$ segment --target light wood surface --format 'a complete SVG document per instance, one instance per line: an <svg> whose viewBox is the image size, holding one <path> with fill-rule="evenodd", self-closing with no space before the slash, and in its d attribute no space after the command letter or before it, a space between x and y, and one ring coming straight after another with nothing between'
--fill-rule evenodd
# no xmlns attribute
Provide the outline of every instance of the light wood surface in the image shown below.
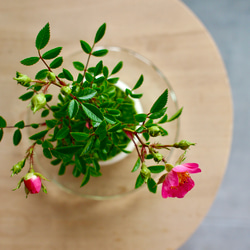
<svg viewBox="0 0 250 250"><path fill-rule="evenodd" d="M10 178L10 169L23 155L24 149L21 144L18 150L12 144L12 132L6 132L3 142L0 146L1 167L0 172L0 193L1 197L0 214L0 249L62 249L147 249L164 250L176 249L186 241L198 226L210 208L225 172L230 150L232 127L232 105L230 89L225 69L219 53L212 39L201 23L179 0L128 0L124 1L110 0L67 0L55 1L13 0L9 1L1 0L0 5L0 115L8 119L10 124L20 119L27 104L23 104L16 99L23 91L12 79L16 70L22 71L26 69L18 63L21 59L35 54L33 42L38 31L49 21L52 35L51 46L63 46L65 53L71 54L80 39L91 41L95 31L104 21L109 26L103 44L125 47L136 51L154 62L166 76L175 90L180 106L185 106L181 121L181 137L197 142L197 146L188 153L188 161L199 163L203 173L193 176L196 183L194 190L187 195L185 199L162 199L159 193L154 195L143 189L121 199L102 201L93 201L84 199L65 193L52 183L47 183L49 194L32 195L26 200L23 190L12 192L11 189L17 185L18 177Z"/></svg>

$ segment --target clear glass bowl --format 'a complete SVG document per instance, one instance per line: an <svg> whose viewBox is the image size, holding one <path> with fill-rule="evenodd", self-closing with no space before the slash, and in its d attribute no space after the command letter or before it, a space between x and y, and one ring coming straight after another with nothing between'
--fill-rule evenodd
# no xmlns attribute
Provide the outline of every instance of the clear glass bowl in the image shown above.
<svg viewBox="0 0 250 250"><path fill-rule="evenodd" d="M40 147L36 148L35 168L45 176L66 191L83 197L98 200L120 197L135 191L134 187L139 171L132 173L131 171L138 157L135 150L120 161L114 163L106 164L101 167L102 176L98 177L91 177L88 184L80 188L83 176L77 177L72 176L73 166L68 166L64 175L58 175L59 166L54 166L50 164L50 160L45 158ZM104 58L97 58L91 57L90 63L93 67L101 59L103 62L111 71L119 61L123 61L123 68L117 75L119 79L132 89L142 73L144 76L144 81L141 87L134 92L139 93L143 93L143 97L139 100L145 113L149 111L152 105L167 87L169 92L167 115L171 116L177 112L178 108L176 96L170 84L158 68L150 61L141 55L133 51L118 47L98 47L98 49L104 48L110 51ZM169 135L161 138L156 136L155 141L170 144L177 141L179 132L179 119L172 122L164 124L162 127L168 131ZM65 56L63 67L74 73L74 69L71 63L74 61L80 61L85 62L86 56L82 51L77 51L66 58ZM32 122L37 121L36 119L40 119L38 112L34 115L29 111L28 119ZM167 158L170 160L173 150L169 150ZM156 163L152 161L152 166ZM58 91L59 88L54 89Z"/></svg>

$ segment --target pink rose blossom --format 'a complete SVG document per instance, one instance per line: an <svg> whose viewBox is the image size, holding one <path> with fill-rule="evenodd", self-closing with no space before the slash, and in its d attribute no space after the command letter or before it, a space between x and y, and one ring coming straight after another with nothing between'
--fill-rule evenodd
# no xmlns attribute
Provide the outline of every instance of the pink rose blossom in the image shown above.
<svg viewBox="0 0 250 250"><path fill-rule="evenodd" d="M168 174L167 174L162 186L162 196L163 198L172 197L183 198L186 194L188 192L193 188L195 184L193 180L191 179L190 174L197 173L201 172L201 168L200 170L198 163L185 163L183 164L175 166Z"/></svg>
<svg viewBox="0 0 250 250"><path fill-rule="evenodd" d="M42 183L41 182L41 178L38 176L32 173L29 173L25 175L24 179L24 183L26 188L28 192L29 193L33 194L38 193L40 192Z"/></svg>

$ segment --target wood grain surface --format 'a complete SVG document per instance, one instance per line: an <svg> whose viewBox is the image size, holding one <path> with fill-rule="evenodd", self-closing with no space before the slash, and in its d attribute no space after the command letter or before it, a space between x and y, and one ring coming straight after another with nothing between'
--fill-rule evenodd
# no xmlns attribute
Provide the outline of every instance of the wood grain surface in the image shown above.
<svg viewBox="0 0 250 250"><path fill-rule="evenodd" d="M197 142L197 146L188 153L188 161L199 163L203 173L193 176L197 186L183 199L161 199L160 192L155 196L144 189L120 199L101 201L88 200L65 193L52 183L47 183L49 194L32 195L26 200L23 190L11 191L18 181L18 177L10 177L10 167L23 157L25 148L22 143L17 149L12 144L12 131L6 132L3 141L0 145L0 187L1 202L0 209L0 249L6 250L19 249L58 249L62 250L71 249L145 249L165 250L176 249L186 241L198 226L208 211L214 199L224 174L230 151L232 128L232 100L226 71L216 46L205 28L182 2L175 0L123 0L70 0L53 1L15 0L8 1L0 0L0 115L6 118L10 124L22 119L27 103L22 103L16 98L24 92L12 79L16 70L23 72L27 69L18 62L24 58L35 54L34 40L38 31L49 21L51 25L52 39L49 46L64 46L64 54L70 54L78 45L80 39L92 41L95 31L103 22L107 22L107 32L102 44L125 47L134 50L154 62L169 80L175 91L180 105L185 107L181 120L181 132L180 137Z"/></svg>

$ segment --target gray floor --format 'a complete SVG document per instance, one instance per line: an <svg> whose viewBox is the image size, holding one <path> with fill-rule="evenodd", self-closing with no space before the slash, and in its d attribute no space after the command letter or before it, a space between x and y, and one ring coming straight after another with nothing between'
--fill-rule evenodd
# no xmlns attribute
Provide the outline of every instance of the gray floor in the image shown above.
<svg viewBox="0 0 250 250"><path fill-rule="evenodd" d="M197 15L207 28L213 37L221 53L225 63L230 81L234 105L234 129L232 149L226 174L216 199L209 213L201 225L190 239L179 250L243 250L250 249L250 170L249 157L250 135L250 113L249 109L250 95L250 4L250 0L183 0L184 3Z"/></svg>

